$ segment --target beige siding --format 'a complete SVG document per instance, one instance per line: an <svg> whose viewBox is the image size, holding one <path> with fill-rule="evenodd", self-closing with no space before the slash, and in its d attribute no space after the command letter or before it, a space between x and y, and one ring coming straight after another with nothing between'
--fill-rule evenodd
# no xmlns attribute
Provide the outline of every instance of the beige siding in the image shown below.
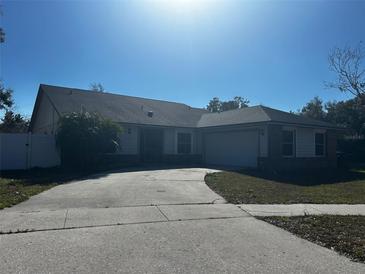
<svg viewBox="0 0 365 274"><path fill-rule="evenodd" d="M40 99L40 103L38 108L38 112L35 119L33 127L33 133L50 134L54 135L57 128L58 116L58 115L54 108L47 97L44 94Z"/></svg>
<svg viewBox="0 0 365 274"><path fill-rule="evenodd" d="M303 157L316 157L315 152L315 133L319 132L323 133L327 132L326 131L322 129L304 128L297 128L296 131L296 157L300 158Z"/></svg>
<svg viewBox="0 0 365 274"><path fill-rule="evenodd" d="M192 137L192 143L191 154L196 154L197 148L197 143L196 130L188 128L177 128L175 129L174 148L174 154L177 154L177 139L178 133L191 133Z"/></svg>
<svg viewBox="0 0 365 274"><path fill-rule="evenodd" d="M268 153L268 130L266 126L261 128L260 127L259 134L259 138L260 142L259 145L260 149L259 154L260 157L267 157Z"/></svg>
<svg viewBox="0 0 365 274"><path fill-rule="evenodd" d="M196 130L192 129L178 128L164 128L163 131L164 133L163 138L163 154L177 154L177 134L180 132L190 132L192 135L192 150L191 154L201 153L201 148L200 139L197 135ZM123 154L139 154L139 128L136 126L122 125L124 131L121 137L121 141L120 148L118 153ZM128 133L128 129L130 129L130 133Z"/></svg>
<svg viewBox="0 0 365 274"><path fill-rule="evenodd" d="M195 150L196 154L202 154L203 152L203 146L202 133L200 132L196 132L195 135Z"/></svg>
<svg viewBox="0 0 365 274"><path fill-rule="evenodd" d="M120 147L118 153L128 155L134 154L138 154L139 152L139 146L138 139L139 141L138 134L138 128L135 126L126 125L122 125L123 129L123 133L121 134L120 141Z"/></svg>
<svg viewBox="0 0 365 274"><path fill-rule="evenodd" d="M303 128L297 128L296 131L296 157L314 157L315 155L315 143L314 145L315 140L314 131L313 129Z"/></svg>
<svg viewBox="0 0 365 274"><path fill-rule="evenodd" d="M294 129L296 133L296 156L297 158L301 158L316 157L315 154L315 134L316 132L320 132L325 133L325 130L321 129L310 128L300 127L283 127L283 129L288 129L292 130Z"/></svg>
<svg viewBox="0 0 365 274"><path fill-rule="evenodd" d="M166 154L175 154L175 129L173 128L168 128L164 129L164 136L163 153Z"/></svg>
<svg viewBox="0 0 365 274"><path fill-rule="evenodd" d="M179 132L184 132L191 133L192 135L192 147L191 154L194 154L201 153L201 139L198 135L197 130L186 128L165 128L164 131L164 146L163 144L164 149L163 153L166 154L177 154L177 136Z"/></svg>

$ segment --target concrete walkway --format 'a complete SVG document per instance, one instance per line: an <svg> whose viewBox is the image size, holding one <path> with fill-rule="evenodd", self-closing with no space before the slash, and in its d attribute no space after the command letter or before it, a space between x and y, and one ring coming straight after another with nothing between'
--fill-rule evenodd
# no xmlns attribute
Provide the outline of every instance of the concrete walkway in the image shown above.
<svg viewBox="0 0 365 274"><path fill-rule="evenodd" d="M102 226L71 229L51 230L5 235L0 235L0 273L185 273L332 273L365 273L365 264L351 262L348 258L339 255L335 252L299 238L286 231L251 217L231 218L208 219Z"/></svg>
<svg viewBox="0 0 365 274"><path fill-rule="evenodd" d="M257 216L283 216L328 215L360 215L365 216L365 205L311 204L292 204L288 205L278 204L246 204L242 205L224 204L208 204L182 204L139 206L131 206L112 208L76 208L52 210L45 210L28 212L16 211L4 211L0 212L0 234L4 234L50 230L55 230L75 228L132 224L151 223L173 221L200 220L209 219L239 218Z"/></svg>
<svg viewBox="0 0 365 274"><path fill-rule="evenodd" d="M190 205L165 205L143 206L137 206L114 208L77 208L53 210L44 210L36 212L15 212L11 211L5 212L0 212L0 234L24 233L49 230L55 230L80 228L119 225L153 223L173 221L201 220L214 219L220 219L244 217L249 217L251 216L234 205L230 204L192 204Z"/></svg>
<svg viewBox="0 0 365 274"><path fill-rule="evenodd" d="M365 204L350 205L346 204L285 204L243 204L237 206L252 216L294 216L317 215L360 215L365 216Z"/></svg>

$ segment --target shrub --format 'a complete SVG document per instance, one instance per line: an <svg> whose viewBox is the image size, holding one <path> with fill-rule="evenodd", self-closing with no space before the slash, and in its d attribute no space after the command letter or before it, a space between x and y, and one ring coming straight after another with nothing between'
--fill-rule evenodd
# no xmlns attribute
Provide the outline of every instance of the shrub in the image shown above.
<svg viewBox="0 0 365 274"><path fill-rule="evenodd" d="M119 137L122 132L122 129L120 125L110 120L105 119L96 113L80 112L82 113L72 113L62 116L59 121L59 126L56 135L56 143L60 150L62 165L78 169L90 169L95 168L103 154L115 152L118 148L119 144Z"/></svg>
<svg viewBox="0 0 365 274"><path fill-rule="evenodd" d="M338 149L341 154L343 159L340 159L346 163L365 163L365 139L339 139L338 142Z"/></svg>

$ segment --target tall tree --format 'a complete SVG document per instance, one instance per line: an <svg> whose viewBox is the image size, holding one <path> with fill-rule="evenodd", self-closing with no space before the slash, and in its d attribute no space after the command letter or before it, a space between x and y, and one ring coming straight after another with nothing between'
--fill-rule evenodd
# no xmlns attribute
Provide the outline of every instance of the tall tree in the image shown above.
<svg viewBox="0 0 365 274"><path fill-rule="evenodd" d="M90 86L90 90L98 92L104 92L104 88L102 84L100 83L91 83Z"/></svg>
<svg viewBox="0 0 365 274"><path fill-rule="evenodd" d="M14 104L14 102L12 96L13 91L11 89L7 88L4 87L1 81L0 82L0 110L4 110L11 108Z"/></svg>
<svg viewBox="0 0 365 274"><path fill-rule="evenodd" d="M234 100L236 103L237 108L241 108L248 107L248 105L250 102L250 101L240 96L236 96L235 95Z"/></svg>
<svg viewBox="0 0 365 274"><path fill-rule="evenodd" d="M10 89L5 88L3 84L1 79L0 80L0 110L2 110L7 109L12 107L14 103L12 97L12 90ZM5 42L5 33L2 27L0 27L0 44ZM3 15L2 10L0 5L0 17ZM1 55L0 57L1 59Z"/></svg>
<svg viewBox="0 0 365 274"><path fill-rule="evenodd" d="M0 43L4 43L5 41L5 33L3 28L1 26L0 29ZM0 17L3 16L2 10L0 5Z"/></svg>
<svg viewBox="0 0 365 274"><path fill-rule="evenodd" d="M221 109L221 103L218 97L215 97L211 100L210 100L209 104L207 106L207 110L211 112L219 112Z"/></svg>
<svg viewBox="0 0 365 274"><path fill-rule="evenodd" d="M360 101L355 98L350 100L335 102L337 101L328 102L325 106L327 113L326 117L327 121L345 127L349 130L350 134L356 137L360 137L365 135L365 107L360 102Z"/></svg>
<svg viewBox="0 0 365 274"><path fill-rule="evenodd" d="M7 133L22 133L27 132L29 125L29 120L24 117L20 114L16 114L12 111L11 110L7 110L3 118L1 118L0 127L0 132Z"/></svg>
<svg viewBox="0 0 365 274"><path fill-rule="evenodd" d="M2 27L0 27L0 43L4 43L5 41L5 33Z"/></svg>
<svg viewBox="0 0 365 274"><path fill-rule="evenodd" d="M299 114L307 117L319 120L325 120L326 116L324 109L323 101L318 97L315 97L305 105L301 110Z"/></svg>
<svg viewBox="0 0 365 274"><path fill-rule="evenodd" d="M15 113L12 109L14 105L14 101L12 96L13 92L11 89L4 87L0 80L0 110L6 110L3 116L0 120L0 132L9 132L13 133L26 132L28 128L29 124L29 120L25 118L20 114Z"/></svg>
<svg viewBox="0 0 365 274"><path fill-rule="evenodd" d="M220 112L235 109L247 107L249 103L249 101L240 96L236 96L233 100L224 101L220 101L218 97L214 97L209 103L207 106L207 110L211 112Z"/></svg>
<svg viewBox="0 0 365 274"><path fill-rule="evenodd" d="M328 58L330 70L336 74L337 78L335 81L325 83L328 88L334 88L338 89L342 92L348 92L354 95L363 102L361 103L365 105L365 67L363 63L365 56L365 52L361 42L356 47L334 48L330 54Z"/></svg>
<svg viewBox="0 0 365 274"><path fill-rule="evenodd" d="M220 111L225 111L229 110L238 109L239 107L236 101L232 100L227 100L229 101L222 101L221 103L221 107Z"/></svg>

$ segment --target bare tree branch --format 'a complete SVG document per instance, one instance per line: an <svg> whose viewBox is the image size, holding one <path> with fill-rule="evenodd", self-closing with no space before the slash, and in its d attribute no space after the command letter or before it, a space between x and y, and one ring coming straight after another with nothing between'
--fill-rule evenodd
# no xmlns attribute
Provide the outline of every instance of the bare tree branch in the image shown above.
<svg viewBox="0 0 365 274"><path fill-rule="evenodd" d="M365 52L362 46L362 42L360 42L357 47L334 48L328 57L329 67L330 70L337 74L337 79L331 82L325 82L325 86L328 88L333 88L338 89L342 92L348 92L359 98L363 98L365 94L365 68L363 64L363 61L365 57Z"/></svg>
<svg viewBox="0 0 365 274"><path fill-rule="evenodd" d="M102 84L100 83L91 83L90 86L90 90L93 91L100 92L104 92L104 88Z"/></svg>

